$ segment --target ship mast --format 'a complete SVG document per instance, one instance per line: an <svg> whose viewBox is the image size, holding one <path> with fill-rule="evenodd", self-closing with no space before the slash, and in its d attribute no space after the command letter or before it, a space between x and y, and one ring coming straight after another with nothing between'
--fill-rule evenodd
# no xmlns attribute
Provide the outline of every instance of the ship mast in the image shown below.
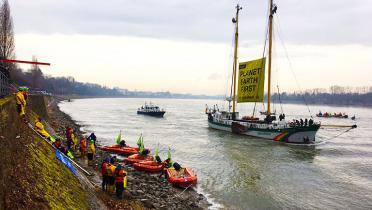
<svg viewBox="0 0 372 210"><path fill-rule="evenodd" d="M232 97L233 103L233 118L235 118L236 106L236 79L237 63L238 45L238 25L239 11L242 10L242 7L237 4L236 9L236 17L232 19L232 21L235 25L235 41L234 52L233 71L233 82L232 86L233 90L233 99Z"/></svg>
<svg viewBox="0 0 372 210"><path fill-rule="evenodd" d="M271 101L271 75L272 57L272 45L273 23L273 15L276 13L277 7L274 3L273 5L273 0L270 0L270 6L269 25L269 56L268 69L268 93L267 110L267 114L270 115L271 115L270 105Z"/></svg>

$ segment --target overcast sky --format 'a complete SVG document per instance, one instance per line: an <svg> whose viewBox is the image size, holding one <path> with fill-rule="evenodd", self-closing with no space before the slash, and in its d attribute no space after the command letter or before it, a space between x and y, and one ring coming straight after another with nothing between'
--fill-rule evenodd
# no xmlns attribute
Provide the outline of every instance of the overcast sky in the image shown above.
<svg viewBox="0 0 372 210"><path fill-rule="evenodd" d="M16 38L16 53L18 59L29 60L35 54L40 61L51 62L53 66L42 69L46 74L57 76L73 76L79 81L96 83L130 89L205 94L226 94L227 88L228 74L231 70L231 57L233 30L232 19L237 1L217 0L135 0L130 1L122 0L67 0L61 1L39 0L10 0ZM372 32L370 21L372 17L372 0L314 0L310 1L298 0L277 0L278 12L275 18L275 56L274 64L275 82L284 90L294 90L320 87L326 88L332 85L355 86L372 85L372 81L369 77L372 70ZM240 44L239 57L241 61L255 59L261 55L264 42L268 2L261 0L247 0L238 2L243 6L240 18ZM295 76L300 85L296 85ZM291 65L295 75L291 72Z"/></svg>

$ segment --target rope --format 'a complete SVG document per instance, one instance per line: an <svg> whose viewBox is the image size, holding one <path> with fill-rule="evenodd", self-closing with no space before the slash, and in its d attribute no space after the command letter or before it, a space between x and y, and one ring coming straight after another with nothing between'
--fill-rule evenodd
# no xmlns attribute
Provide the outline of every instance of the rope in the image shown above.
<svg viewBox="0 0 372 210"><path fill-rule="evenodd" d="M187 188L185 188L182 192L175 195L172 199L178 197L182 194L189 188L194 184L190 184Z"/></svg>
<svg viewBox="0 0 372 210"><path fill-rule="evenodd" d="M336 138L342 135L347 132L348 132L356 127L353 126L352 127L342 132L341 133L334 136L323 141L328 141Z"/></svg>
<svg viewBox="0 0 372 210"><path fill-rule="evenodd" d="M278 21L273 22L279 27L275 27L277 28L277 33L280 41L284 49L286 57L288 61L291 72L294 77L297 87L301 92L302 90L302 89L298 81L295 73L294 72L292 63L290 59L289 58L288 52L286 47L282 39L281 40L281 35L279 31L280 31L280 25L278 17L277 19ZM313 118L312 114L309 107L305 97L302 95L303 100L307 108L311 118Z"/></svg>
<svg viewBox="0 0 372 210"><path fill-rule="evenodd" d="M312 144L304 144L288 143L289 144L295 146L315 146L319 145L324 144L328 141L336 138L342 135L347 132L348 132L354 128L355 127L352 127L334 136L324 140L323 141Z"/></svg>

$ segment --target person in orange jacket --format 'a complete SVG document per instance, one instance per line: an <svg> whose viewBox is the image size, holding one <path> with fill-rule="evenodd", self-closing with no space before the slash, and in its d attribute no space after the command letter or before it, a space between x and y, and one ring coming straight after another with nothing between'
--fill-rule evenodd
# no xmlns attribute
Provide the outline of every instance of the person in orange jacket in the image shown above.
<svg viewBox="0 0 372 210"><path fill-rule="evenodd" d="M80 152L81 156L79 157L84 157L86 155L87 145L86 138L83 136L80 142Z"/></svg>
<svg viewBox="0 0 372 210"><path fill-rule="evenodd" d="M109 158L105 158L101 165L101 169L102 181L102 189L103 191L107 191L108 179L107 170L109 163Z"/></svg>
<svg viewBox="0 0 372 210"><path fill-rule="evenodd" d="M126 188L126 173L122 168L120 164L116 169L115 172L115 179L116 195L118 199L122 199L122 196L123 192Z"/></svg>

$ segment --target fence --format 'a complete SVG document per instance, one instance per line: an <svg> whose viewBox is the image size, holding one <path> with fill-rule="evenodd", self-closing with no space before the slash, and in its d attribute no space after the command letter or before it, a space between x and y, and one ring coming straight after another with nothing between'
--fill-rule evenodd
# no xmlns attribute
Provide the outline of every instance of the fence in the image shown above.
<svg viewBox="0 0 372 210"><path fill-rule="evenodd" d="M5 96L9 95L9 81L8 77L7 77L3 74L4 73L0 71L0 98L4 97Z"/></svg>

